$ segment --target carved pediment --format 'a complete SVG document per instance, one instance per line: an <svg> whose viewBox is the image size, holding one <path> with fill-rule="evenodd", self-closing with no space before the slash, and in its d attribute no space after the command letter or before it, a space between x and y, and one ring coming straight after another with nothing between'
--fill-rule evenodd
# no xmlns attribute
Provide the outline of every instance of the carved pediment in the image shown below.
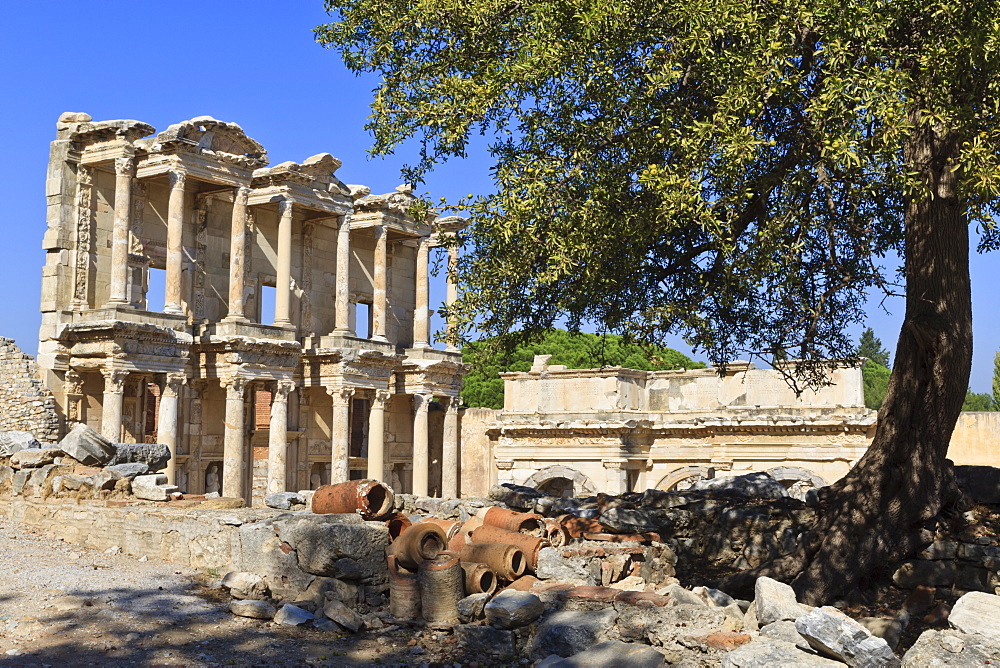
<svg viewBox="0 0 1000 668"><path fill-rule="evenodd" d="M248 136L238 124L220 121L209 116L200 116L193 119L172 125L152 139L143 142L142 147L152 152L179 148L180 147L209 156L216 156L223 160L230 159L250 167L261 167L268 164L267 152L262 145Z"/></svg>

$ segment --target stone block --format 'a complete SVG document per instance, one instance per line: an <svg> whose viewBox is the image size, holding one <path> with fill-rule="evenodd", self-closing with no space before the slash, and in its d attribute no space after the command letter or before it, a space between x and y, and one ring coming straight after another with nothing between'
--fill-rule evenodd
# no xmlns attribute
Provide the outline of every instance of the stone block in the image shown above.
<svg viewBox="0 0 1000 668"><path fill-rule="evenodd" d="M315 615L301 607L291 604L285 604L278 610L273 619L275 623L281 624L287 626L299 626L308 623L315 619Z"/></svg>
<svg viewBox="0 0 1000 668"><path fill-rule="evenodd" d="M976 502L991 505L1000 504L1000 468L988 466L955 466L954 470L957 482L960 488Z"/></svg>
<svg viewBox="0 0 1000 668"><path fill-rule="evenodd" d="M484 611L487 621L495 627L506 629L513 629L522 627L532 623L540 617L544 611L544 605L537 595L527 592L506 590L499 593L485 605Z"/></svg>
<svg viewBox="0 0 1000 668"><path fill-rule="evenodd" d="M767 625L760 629L760 636L783 641L795 645L801 649L809 651L811 648L807 640L800 635L796 629L795 622L785 620L781 620Z"/></svg>
<svg viewBox="0 0 1000 668"><path fill-rule="evenodd" d="M24 450L41 448L41 444L37 440L31 432L23 431L5 431L0 433L0 458L9 456L17 452Z"/></svg>
<svg viewBox="0 0 1000 668"><path fill-rule="evenodd" d="M124 478L133 479L137 476L149 474L149 467L145 463L139 462L134 463L129 463L107 466L106 470L111 471Z"/></svg>
<svg viewBox="0 0 1000 668"><path fill-rule="evenodd" d="M144 444L120 443L115 445L116 451L112 459L107 464L111 466L122 464L145 463L150 471L155 472L165 469L171 456L168 446L161 444Z"/></svg>
<svg viewBox="0 0 1000 668"><path fill-rule="evenodd" d="M756 618L760 626L765 626L774 622L784 620L794 621L808 612L807 608L797 603L794 591L791 586L766 577L759 577L755 584L755 598L754 602Z"/></svg>
<svg viewBox="0 0 1000 668"><path fill-rule="evenodd" d="M365 522L357 515L337 515L287 514L275 518L273 525L278 536L296 552L299 568L307 573L353 581L363 580L370 584L379 584L387 581L388 575L384 551L389 542L388 530L384 523Z"/></svg>
<svg viewBox="0 0 1000 668"><path fill-rule="evenodd" d="M222 581L222 586L228 590L231 596L238 599L265 600L269 598L270 592L267 584L263 578L257 574L241 571L226 573Z"/></svg>
<svg viewBox="0 0 1000 668"><path fill-rule="evenodd" d="M178 490L177 486L167 484L167 479L166 475L160 474L150 474L152 475L137 476L132 481L132 493L137 498L154 501L169 501L171 493Z"/></svg>
<svg viewBox="0 0 1000 668"><path fill-rule="evenodd" d="M230 602L229 607L229 611L238 616L246 617L256 619L273 619L277 611L275 607L269 601L248 599L237 599Z"/></svg>
<svg viewBox="0 0 1000 668"><path fill-rule="evenodd" d="M958 550L958 543L951 541L935 541L930 545L923 549L918 555L920 559L927 560L950 560L956 558Z"/></svg>
<svg viewBox="0 0 1000 668"><path fill-rule="evenodd" d="M692 588L690 593L702 599L705 604L711 607L720 607L724 608L736 603L735 599L720 590L701 586Z"/></svg>
<svg viewBox="0 0 1000 668"><path fill-rule="evenodd" d="M772 499L784 498L790 496L782 484L766 473L756 472L743 475L700 480L691 485L691 490L704 490L721 491L740 494L749 497Z"/></svg>
<svg viewBox="0 0 1000 668"><path fill-rule="evenodd" d="M59 448L45 448L43 449L28 449L17 451L11 456L10 465L16 469L21 469L36 468L51 464L65 453Z"/></svg>
<svg viewBox="0 0 1000 668"><path fill-rule="evenodd" d="M551 654L567 657L607 639L614 626L618 615L612 608L598 611L558 611L546 617L539 625L528 649L530 656L537 659L545 658Z"/></svg>
<svg viewBox="0 0 1000 668"><path fill-rule="evenodd" d="M363 618L342 602L338 600L333 600L326 603L323 610L325 616L350 632L355 633L364 628L364 622Z"/></svg>
<svg viewBox="0 0 1000 668"><path fill-rule="evenodd" d="M301 495L295 492L281 492L266 495L264 501L265 505L271 508L283 510L290 510L293 505L305 505L306 501Z"/></svg>
<svg viewBox="0 0 1000 668"><path fill-rule="evenodd" d="M970 592L961 597L955 604L948 618L949 625L965 633L978 633L995 639L1000 638L1000 596L981 592Z"/></svg>
<svg viewBox="0 0 1000 668"><path fill-rule="evenodd" d="M59 448L69 456L88 466L102 466L110 463L116 454L116 449L114 444L99 433L85 424L79 423L60 441Z"/></svg>
<svg viewBox="0 0 1000 668"><path fill-rule="evenodd" d="M705 600L693 592L686 589L677 583L666 587L665 594L670 597L675 605L683 605L706 606L709 605Z"/></svg>
<svg viewBox="0 0 1000 668"><path fill-rule="evenodd" d="M555 655L551 655L537 664L535 668L604 668L610 666L627 666L631 668L658 668L665 664L664 656L653 648L645 645L610 640L599 643L588 649L566 658Z"/></svg>
<svg viewBox="0 0 1000 668"><path fill-rule="evenodd" d="M485 614L485 606L490 598L490 594L484 593L478 593L464 597L457 602L457 608L460 620L464 623L469 623L477 621L484 618Z"/></svg>
<svg viewBox="0 0 1000 668"><path fill-rule="evenodd" d="M596 585L597 581L592 576L587 568L587 559L580 557L571 557L567 558L563 556L564 549L549 547L545 547L538 551L538 559L535 574L538 579L543 580L550 579L584 585Z"/></svg>
<svg viewBox="0 0 1000 668"><path fill-rule="evenodd" d="M889 647L885 640L874 636L862 625L836 609L828 606L815 609L795 621L796 629L809 643L814 649L821 653L858 668L874 668L899 666L900 662Z"/></svg>
<svg viewBox="0 0 1000 668"><path fill-rule="evenodd" d="M468 624L460 624L453 627L454 632L459 644L474 651L491 657L512 658L515 654L515 636L513 631L487 626Z"/></svg>
<svg viewBox="0 0 1000 668"><path fill-rule="evenodd" d="M979 634L967 634L954 630L928 630L923 632L903 657L901 665L905 668L926 668L930 666L982 666L996 664L1000 659L1000 636L989 637Z"/></svg>
<svg viewBox="0 0 1000 668"><path fill-rule="evenodd" d="M788 642L773 638L762 637L726 654L721 664L723 668L788 668L809 667L834 668L844 666L841 662L829 659L807 652Z"/></svg>

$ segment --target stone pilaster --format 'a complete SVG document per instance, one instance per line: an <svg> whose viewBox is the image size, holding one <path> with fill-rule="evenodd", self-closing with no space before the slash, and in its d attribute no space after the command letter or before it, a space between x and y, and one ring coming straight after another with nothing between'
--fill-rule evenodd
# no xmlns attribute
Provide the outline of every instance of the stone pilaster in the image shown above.
<svg viewBox="0 0 1000 668"><path fill-rule="evenodd" d="M429 492L429 432L428 417L429 405L434 395L430 394L413 394L414 410L412 476L413 485L412 494L419 496L427 496Z"/></svg>
<svg viewBox="0 0 1000 668"><path fill-rule="evenodd" d="M72 304L74 310L83 310L89 307L89 296L90 274L93 261L93 233L92 229L94 204L93 191L93 169L80 165L77 172L77 188L76 199L77 215L74 284L74 292Z"/></svg>
<svg viewBox="0 0 1000 668"><path fill-rule="evenodd" d="M629 491L628 486L628 479L626 466L628 461L624 459L610 459L601 461L606 471L606 488L610 494L622 494Z"/></svg>
<svg viewBox="0 0 1000 668"><path fill-rule="evenodd" d="M386 336L387 304L387 229L382 225L378 225L374 228L375 242L373 270L372 336L373 340L384 342L388 340Z"/></svg>
<svg viewBox="0 0 1000 668"><path fill-rule="evenodd" d="M245 433L245 409L244 392L248 383L246 378L234 377L225 382L226 394L226 404L224 430L222 496L245 499L244 480L246 472Z"/></svg>
<svg viewBox="0 0 1000 668"><path fill-rule="evenodd" d="M275 312L275 325L284 326L290 326L291 261L293 200L286 198L279 203L279 216L276 273Z"/></svg>
<svg viewBox="0 0 1000 668"><path fill-rule="evenodd" d="M182 373L166 374L159 401L159 408L157 426L157 442L167 446L171 455L165 471L169 484L176 484L177 475L178 437L178 406L181 389L186 382L186 378Z"/></svg>
<svg viewBox="0 0 1000 668"><path fill-rule="evenodd" d="M415 308L413 318L413 348L428 348L430 340L429 329L429 303L428 272L430 241L428 237L421 237L418 241L415 274Z"/></svg>
<svg viewBox="0 0 1000 668"><path fill-rule="evenodd" d="M288 445L287 441L288 423L288 398L295 385L290 381L279 381L276 385L271 404L269 430L268 455L267 493L272 494L287 491L287 482L286 478Z"/></svg>
<svg viewBox="0 0 1000 668"><path fill-rule="evenodd" d="M345 215L341 220L338 232L336 263L335 321L335 332L346 335L352 335L353 333L350 327L350 309L349 300L350 284L349 277L350 255L350 231L351 215Z"/></svg>
<svg viewBox="0 0 1000 668"><path fill-rule="evenodd" d="M101 432L104 437L111 441L116 443L121 441L123 403L125 384L129 374L127 370L121 369L105 369L101 370L105 380L103 398Z"/></svg>
<svg viewBox="0 0 1000 668"><path fill-rule="evenodd" d="M333 401L331 431L331 484L349 481L350 429L350 404L355 392L354 388L326 388Z"/></svg>
<svg viewBox="0 0 1000 668"><path fill-rule="evenodd" d="M235 190L232 214L231 227L229 293L229 299L227 320L246 320L245 313L245 288L247 233L247 203L250 191L250 187L242 186Z"/></svg>
<svg viewBox="0 0 1000 668"><path fill-rule="evenodd" d="M385 456L385 412L386 404L392 393L386 390L376 390L370 407L369 420L368 449L367 477L371 479L383 480L385 476L384 466Z"/></svg>
<svg viewBox="0 0 1000 668"><path fill-rule="evenodd" d="M164 312L172 314L182 314L181 298L182 290L183 225L184 217L186 171L181 170L173 170L169 172L170 186L167 219L167 245Z"/></svg>
<svg viewBox="0 0 1000 668"><path fill-rule="evenodd" d="M457 245L450 245L448 248L448 259L446 303L448 311L448 316L446 326L446 349L450 352L459 352L457 345L457 331L455 319L452 309L458 298L457 280L457 276L459 256L459 249Z"/></svg>
<svg viewBox="0 0 1000 668"><path fill-rule="evenodd" d="M78 422L82 421L83 381L82 376L73 369L66 370L64 378L64 406L66 406L66 414L67 420L74 422Z"/></svg>
<svg viewBox="0 0 1000 668"><path fill-rule="evenodd" d="M449 397L443 427L442 456L442 487L441 494L443 498L458 498L459 462L459 411L460 397Z"/></svg>
<svg viewBox="0 0 1000 668"><path fill-rule="evenodd" d="M128 286L129 232L131 213L132 183L135 173L135 162L133 157L115 158L115 179L114 214L112 236L111 271L108 305L124 305L128 303Z"/></svg>

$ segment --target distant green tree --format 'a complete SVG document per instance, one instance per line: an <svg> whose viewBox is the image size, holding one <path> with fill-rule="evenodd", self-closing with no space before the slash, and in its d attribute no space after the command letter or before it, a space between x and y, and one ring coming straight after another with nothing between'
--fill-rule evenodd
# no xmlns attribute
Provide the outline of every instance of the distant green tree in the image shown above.
<svg viewBox="0 0 1000 668"><path fill-rule="evenodd" d="M962 408L962 412L988 412L996 410L994 407L994 397L989 393L975 393L969 388L964 402Z"/></svg>
<svg viewBox="0 0 1000 668"><path fill-rule="evenodd" d="M994 366L992 386L992 400L993 410L1000 411L1000 350L995 354L994 361Z"/></svg>
<svg viewBox="0 0 1000 668"><path fill-rule="evenodd" d="M549 363L575 369L614 366L643 370L687 369L706 368L704 362L696 362L674 349L643 345L625 340L621 336L574 333L559 329L551 329L537 342L518 345L501 360L493 356L484 357L478 354L486 342L474 342L463 348L463 360L474 365L472 371L465 377L462 398L466 405L502 409L504 384L498 374L509 371L529 371L535 355L553 355Z"/></svg>
<svg viewBox="0 0 1000 668"><path fill-rule="evenodd" d="M880 339L875 336L873 329L869 327L864 330L859 339L859 343L857 351L857 356L866 358L879 365L885 367L890 367L890 355L889 350L885 349Z"/></svg>
<svg viewBox="0 0 1000 668"><path fill-rule="evenodd" d="M862 368L865 406L878 411L881 407L886 395L891 370L887 367L867 359Z"/></svg>

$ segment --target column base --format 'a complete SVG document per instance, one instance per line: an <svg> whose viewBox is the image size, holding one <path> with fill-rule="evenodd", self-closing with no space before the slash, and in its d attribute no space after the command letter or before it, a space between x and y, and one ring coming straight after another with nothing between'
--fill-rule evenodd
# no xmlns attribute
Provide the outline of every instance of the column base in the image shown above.
<svg viewBox="0 0 1000 668"><path fill-rule="evenodd" d="M164 314L177 315L184 315L183 311L179 305L175 305L171 304L164 307L163 312Z"/></svg>
<svg viewBox="0 0 1000 668"><path fill-rule="evenodd" d="M384 343L389 343L388 339L384 336L375 335L370 338L371 341L381 342Z"/></svg>
<svg viewBox="0 0 1000 668"><path fill-rule="evenodd" d="M104 304L104 308L119 308L123 307L128 308L133 308L129 301L124 299L122 300L109 300Z"/></svg>
<svg viewBox="0 0 1000 668"><path fill-rule="evenodd" d="M225 323L229 322L244 323L250 322L249 319L244 316L238 315L240 316L235 315L233 316L227 316L220 321L221 322Z"/></svg>

